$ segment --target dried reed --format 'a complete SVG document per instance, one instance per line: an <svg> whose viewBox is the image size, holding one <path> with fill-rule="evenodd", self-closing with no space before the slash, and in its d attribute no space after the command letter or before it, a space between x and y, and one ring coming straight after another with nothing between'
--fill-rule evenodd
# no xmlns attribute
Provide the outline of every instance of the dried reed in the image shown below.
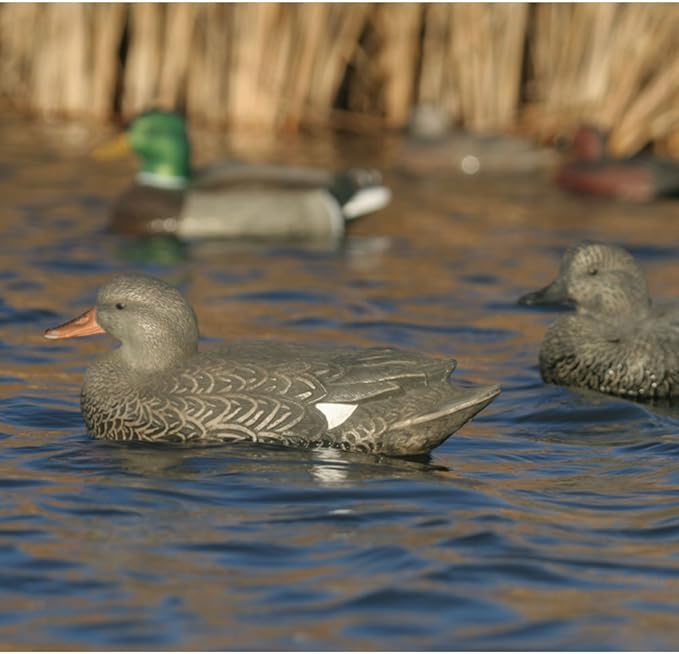
<svg viewBox="0 0 679 654"><path fill-rule="evenodd" d="M438 105L460 126L476 132L523 130L545 140L587 121L611 130L610 149L617 155L631 154L650 141L679 144L679 5L664 4L273 4L8 4L0 6L0 94L15 107L46 117L74 116L106 120L119 113L126 118L150 106L183 107L194 122L273 133L316 125L331 125L368 130L405 127L413 107L422 104Z"/></svg>
<svg viewBox="0 0 679 654"><path fill-rule="evenodd" d="M678 99L679 61L679 5L628 4L581 4L575 5L540 5L536 7L533 27L527 35L535 75L532 86L531 100L540 110L532 113L535 131L545 136L567 130L577 123L587 122L611 131L610 148L617 155L630 155L650 140L660 138L679 127L673 107Z"/></svg>

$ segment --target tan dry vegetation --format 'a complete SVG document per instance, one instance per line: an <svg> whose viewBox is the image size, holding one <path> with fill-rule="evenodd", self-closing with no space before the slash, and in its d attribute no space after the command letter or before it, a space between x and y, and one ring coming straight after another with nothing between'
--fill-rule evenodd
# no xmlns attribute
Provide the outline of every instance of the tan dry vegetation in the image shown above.
<svg viewBox="0 0 679 654"><path fill-rule="evenodd" d="M194 123L237 130L254 129L271 135L317 126L369 130L406 127L413 108L424 103L442 107L456 125L475 132L520 131L546 142L586 121L611 130L610 149L616 156L630 155L652 141L664 152L679 156L679 5L671 4L315 4L139 4L8 4L0 6L0 93L8 103L44 118L59 116L105 120L129 117L149 107L183 108Z"/></svg>

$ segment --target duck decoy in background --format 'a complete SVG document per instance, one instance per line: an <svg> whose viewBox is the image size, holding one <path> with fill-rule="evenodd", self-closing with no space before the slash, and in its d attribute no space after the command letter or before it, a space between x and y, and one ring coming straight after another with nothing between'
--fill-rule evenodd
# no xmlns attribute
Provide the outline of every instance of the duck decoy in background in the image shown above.
<svg viewBox="0 0 679 654"><path fill-rule="evenodd" d="M595 127L583 126L576 131L571 144L572 158L560 166L555 178L556 184L563 189L578 193L620 199L635 202L649 202L659 197L679 196L679 162L660 158L644 151L630 158L622 159L614 159L606 154L606 135Z"/></svg>
<svg viewBox="0 0 679 654"><path fill-rule="evenodd" d="M532 173L552 168L557 157L552 148L544 148L529 140L508 134L476 134L452 128L449 114L440 105L422 104L415 108L411 117L408 133L402 142L396 154L396 170L428 177L439 175L461 174L470 176L487 174L504 176L523 173Z"/></svg>
<svg viewBox="0 0 679 654"><path fill-rule="evenodd" d="M563 256L557 278L545 288L522 296L518 302L528 305L570 303L575 305L576 313L561 318L549 327L540 350L539 361L542 378L549 383L587 388L610 394L640 399L670 398L679 397L679 303L660 304L651 302L644 274L631 254L619 247L602 243L584 242L569 249Z"/></svg>
<svg viewBox="0 0 679 654"><path fill-rule="evenodd" d="M420 354L380 348L360 350L265 342L238 343L221 350L197 353L198 325L192 308L178 291L158 279L136 275L119 276L100 289L95 307L73 320L45 332L46 338L57 339L108 332L123 344L86 370L80 405L88 428L94 438L159 442L206 443L245 441L299 447L323 447L391 455L412 455L425 453L437 446L499 395L498 386L461 387L448 382L456 361L430 358Z"/></svg>
<svg viewBox="0 0 679 654"><path fill-rule="evenodd" d="M380 174L375 170L355 169L334 173L319 169L229 162L213 165L202 171L194 171L191 166L191 149L185 119L180 113L152 110L137 116L118 139L97 148L94 156L105 159L131 148L141 160L141 168L133 185L119 197L112 208L111 228L118 233L137 235L150 234L174 234L182 239L229 238L276 240L336 240L344 234L346 222L384 207L389 203L392 194L382 183Z"/></svg>

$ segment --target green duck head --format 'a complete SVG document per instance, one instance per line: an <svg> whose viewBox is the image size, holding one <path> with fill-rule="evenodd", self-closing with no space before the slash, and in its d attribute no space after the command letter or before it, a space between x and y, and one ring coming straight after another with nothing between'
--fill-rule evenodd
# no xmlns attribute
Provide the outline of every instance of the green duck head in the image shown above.
<svg viewBox="0 0 679 654"><path fill-rule="evenodd" d="M127 136L130 146L141 160L141 169L138 177L140 182L160 186L164 185L177 187L186 186L191 176L190 157L191 159L190 144L184 117L180 113L158 110L151 110L136 117L131 123L127 131Z"/></svg>
<svg viewBox="0 0 679 654"><path fill-rule="evenodd" d="M141 160L141 166L137 179L140 184L162 188L181 189L188 185L191 177L190 145L184 117L179 113L154 109L137 116L130 124L126 131L118 137L96 148L93 154L96 159L105 160L116 158L128 152L131 148Z"/></svg>

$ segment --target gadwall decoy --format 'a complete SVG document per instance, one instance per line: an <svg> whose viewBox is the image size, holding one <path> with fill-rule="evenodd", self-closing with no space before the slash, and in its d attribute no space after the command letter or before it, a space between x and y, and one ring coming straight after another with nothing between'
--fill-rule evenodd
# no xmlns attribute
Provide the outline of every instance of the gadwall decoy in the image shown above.
<svg viewBox="0 0 679 654"><path fill-rule="evenodd" d="M336 173L319 169L235 162L215 164L201 171L192 170L190 142L184 117L174 112L151 110L135 118L120 137L95 149L95 157L106 159L131 148L140 159L141 168L133 185L115 201L111 214L111 227L114 232L134 235L157 234L173 234L182 239L225 238L276 240L337 240L344 234L346 222L384 207L389 203L392 194L382 183L380 174L375 170L353 169Z"/></svg>
<svg viewBox="0 0 679 654"><path fill-rule="evenodd" d="M540 350L539 361L542 378L549 383L588 388L609 394L640 399L670 398L679 396L679 303L656 304L651 301L644 274L630 253L619 247L602 243L584 242L567 250L562 259L558 277L545 288L522 296L518 302L528 305L570 303L575 305L576 313L561 318L548 329Z"/></svg>
<svg viewBox="0 0 679 654"><path fill-rule="evenodd" d="M659 197L679 196L679 163L668 159L664 159L644 151L632 157L621 159L611 158L606 151L607 135L596 127L583 126L577 129L572 139L570 160L561 165L555 177L556 184L563 189L581 194L606 197L641 203L651 201Z"/></svg>
<svg viewBox="0 0 679 654"><path fill-rule="evenodd" d="M323 447L391 455L420 455L439 445L498 395L499 386L461 387L447 381L456 362L385 348L360 350L265 342L237 343L220 350L198 353L198 325L192 308L177 290L155 278L128 274L114 279L99 290L96 306L75 319L45 332L46 338L57 339L108 332L123 345L94 363L86 372L81 395L81 407L88 430L96 438L129 441L204 443L244 441L298 447Z"/></svg>

